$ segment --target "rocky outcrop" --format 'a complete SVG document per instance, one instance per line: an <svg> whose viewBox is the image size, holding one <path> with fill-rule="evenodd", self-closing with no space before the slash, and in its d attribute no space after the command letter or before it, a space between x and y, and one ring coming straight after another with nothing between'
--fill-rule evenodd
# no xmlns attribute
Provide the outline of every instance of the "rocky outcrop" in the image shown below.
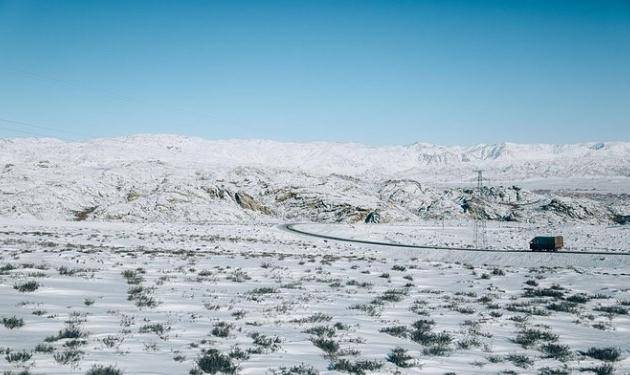
<svg viewBox="0 0 630 375"><path fill-rule="evenodd" d="M238 205L247 210L256 211L267 215L271 214L271 210L257 201L250 195L242 191L234 193L234 198Z"/></svg>
<svg viewBox="0 0 630 375"><path fill-rule="evenodd" d="M368 224L376 224L380 223L381 219L380 215L378 211L373 211L369 212L365 220L365 223Z"/></svg>

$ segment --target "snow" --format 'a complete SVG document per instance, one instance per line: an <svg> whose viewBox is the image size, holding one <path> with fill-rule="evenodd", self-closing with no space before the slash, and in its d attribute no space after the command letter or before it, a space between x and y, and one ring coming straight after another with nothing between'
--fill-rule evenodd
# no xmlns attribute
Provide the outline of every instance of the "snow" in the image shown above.
<svg viewBox="0 0 630 375"><path fill-rule="evenodd" d="M215 141L167 135L145 135L122 138L71 142L50 139L7 139L0 141L0 192L4 198L0 203L0 216L49 220L74 220L83 211L81 220L143 222L273 222L305 219L323 222L359 222L372 210L381 210L383 219L389 222L405 222L436 217L471 219L463 204L473 198L467 191L475 184L475 169L483 168L487 186L497 187L479 209L492 218L539 222L576 220L606 222L616 215L630 215L627 197L621 195L630 193L630 144L618 142L565 145L523 145L511 144L445 147L425 144L373 147L357 144L333 143L284 143L260 140L233 140ZM240 208L234 197L239 191L251 196L260 212ZM541 203L527 207L515 201L520 194ZM592 195L593 190L614 195L610 199ZM554 199L563 204L550 210L546 205ZM522 194L509 189L514 185L527 187Z"/></svg>
<svg viewBox="0 0 630 375"><path fill-rule="evenodd" d="M304 364L323 374L341 374L328 368L338 359L377 361L383 366L373 374L395 373L396 367L385 358L394 347L405 348L414 359L413 366L401 372L439 374L451 371L463 374L497 373L506 370L533 374L543 367L566 368L571 372L605 364L580 353L592 347L614 347L620 349L621 359L613 364L620 373L630 370L630 315L604 313L598 309L630 300L630 276L626 257L554 256L554 262L541 261L542 254L491 254L398 249L340 243L295 236L272 225L204 225L6 221L0 224L3 251L0 267L10 264L16 268L0 273L0 318L16 317L24 319L24 327L10 329L0 326L0 346L13 352L30 351L73 321L85 334L85 343L75 344L80 358L62 364L54 355L69 351L67 338L49 342L54 353L32 352L32 358L23 363L0 360L0 372L28 368L35 374L84 374L94 363L114 365L126 374L161 374L188 373L203 355L203 350L213 348L228 354L235 346L250 352L249 359L233 359L241 374L261 374L285 366ZM407 337L395 337L381 330L394 326L411 327L419 319L434 320L433 332L446 331L453 339L444 355L428 354L426 346ZM557 343L568 347L572 356L564 362L544 357L541 342L526 348L514 341L524 328L546 329L558 336ZM563 299L526 297L527 280L536 280L538 290L558 285L564 297L580 293L597 297L577 306L575 312L550 311L546 306ZM340 345L340 352L331 358L311 342L316 335L305 331L316 326L333 326L336 322L344 325L331 338ZM146 287L159 304L153 307L140 307L126 297L135 285ZM279 348L259 350L250 335L257 333L280 338ZM367 236L376 226L362 225L351 228L336 227L335 231L344 235ZM34 292L18 292L12 285L34 279L41 285ZM121 272L142 269L139 284L128 285ZM400 299L374 304L374 300L392 290L403 291ZM211 332L220 321L233 326L226 337L215 336ZM532 363L520 368L508 360L510 354L526 355ZM523 304L536 306L548 316L515 311ZM297 322L318 313L325 317L317 323ZM165 330L160 335L142 328L156 323ZM252 291L263 286L278 292L258 296ZM356 306L375 306L373 313L356 310ZM463 348L456 343L473 339L473 346ZM236 271L248 276L238 281L232 278ZM61 267L78 272L61 274ZM492 300L488 303L479 302L483 295ZM403 232L403 226L388 229ZM85 305L86 298L95 302Z"/></svg>
<svg viewBox="0 0 630 375"><path fill-rule="evenodd" d="M442 146L420 143L407 146L387 146L375 147L358 144L318 142L306 143L286 143L264 140L209 140L169 135L140 135L111 139L100 139L83 142L65 142L53 139L3 139L0 144L0 161L4 163L48 161L52 163L78 163L82 165L104 167L123 161L130 162L158 160L181 167L208 166L223 168L234 168L240 166L275 167L280 169L299 170L315 175L342 174L351 176L400 178L401 174L417 177L427 172L435 173L440 179L451 179L469 174L473 168L487 168L490 177L508 175L503 170L512 169L510 176L516 180L545 176L630 176L630 143L616 142L563 145L538 144L528 145L510 143L468 146ZM464 175L454 176L465 171ZM551 162L554 169L549 169Z"/></svg>
<svg viewBox="0 0 630 375"><path fill-rule="evenodd" d="M584 353L591 348L614 347L621 357L611 364L620 373L630 372L630 256L620 255L629 251L630 226L614 224L614 215L630 215L630 143L613 142L566 145L518 145L437 146L423 143L379 147L342 143L284 143L261 140L208 140L168 135L141 135L131 137L72 142L49 139L0 139L0 320L0 372L11 374L27 368L31 374L85 374L94 364L113 365L127 374L185 374L199 367L198 362L212 348L228 356L241 374L261 374L302 364L321 374L340 374L332 367L342 359L372 361L382 367L370 373L482 374L509 371L534 374L545 368L563 369L570 374L607 364ZM489 249L509 250L505 253L399 248L316 239L285 231L279 223L300 221L303 230L342 237L411 244L468 248L472 243L472 218L487 216ZM529 238L543 234L562 234L570 251L603 251L611 254L548 254L510 251L526 248ZM528 346L516 341L525 328L552 332L568 351L568 358L549 358L541 341ZM414 321L432 319L431 334L445 331L452 340L441 349L412 335ZM385 358L397 347L406 349L412 358L409 368L398 368ZM324 331L322 338L333 340L340 348L328 355L316 345L314 328ZM84 336L78 340L54 337L69 324L79 327ZM473 191L476 169L483 169L487 184L482 196ZM257 333L281 340L276 347L258 345L252 335ZM383 224L361 224L367 213L378 210ZM20 291L15 287L30 280L39 283L33 291ZM212 333L222 323L232 328L224 335ZM402 325L403 335L391 335L385 329ZM31 357L20 361L11 356L23 350ZM10 327L12 318L21 319L23 326ZM514 355L526 356L526 363L520 365ZM249 358L235 356L237 347ZM37 351L44 343L52 352Z"/></svg>

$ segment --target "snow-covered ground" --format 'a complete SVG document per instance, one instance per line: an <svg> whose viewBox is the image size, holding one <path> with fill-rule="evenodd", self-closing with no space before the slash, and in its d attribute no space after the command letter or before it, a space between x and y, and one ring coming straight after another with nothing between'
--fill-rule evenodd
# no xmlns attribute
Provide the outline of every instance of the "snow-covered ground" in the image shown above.
<svg viewBox="0 0 630 375"><path fill-rule="evenodd" d="M243 374L388 373L500 373L574 373L584 370L630 372L630 260L616 255L592 257L585 256L561 257L549 254L487 254L379 247L320 240L288 233L273 225L213 225L47 222L3 220L0 224L2 247L0 262L0 349L0 370L15 373L27 367L32 374L84 374L95 364L115 366L126 374L165 374L212 373L218 367ZM333 232L349 236L369 236L376 226L357 225L352 228L336 226ZM407 238L420 240L421 229L400 225L377 233L407 233Z"/></svg>
<svg viewBox="0 0 630 375"><path fill-rule="evenodd" d="M564 239L564 250L579 251L622 253L630 253L630 225L577 225L573 224L549 225L536 225L520 223L487 222L485 249L496 250L529 250L529 240L536 236L549 236L562 235ZM431 221L410 225L319 224L313 223L296 225L297 229L313 233L343 238L412 245L467 248L474 246L474 226L469 222L459 222L458 221Z"/></svg>
<svg viewBox="0 0 630 375"><path fill-rule="evenodd" d="M0 216L20 219L179 223L311 221L352 223L363 221L370 212L379 211L383 222L397 223L439 218L463 220L478 216L501 221L552 223L573 222L608 223L630 219L630 144L617 142L564 145L529 145L507 144L446 147L419 143L407 146L372 147L355 144L327 143L284 143L256 140L215 141L164 135L156 135L74 142L64 142L52 139L0 139ZM477 169L483 169L486 187L481 195L474 191Z"/></svg>
<svg viewBox="0 0 630 375"><path fill-rule="evenodd" d="M447 147L424 144L384 147L330 143L299 144L252 140L214 141L163 135L71 142L48 139L0 140L0 372L7 374L120 374L114 371L89 371L96 366L111 366L126 374L193 374L216 373L269 374L512 373L553 374L630 372L630 256L620 255L630 250L630 198L630 144L618 142L565 145L523 145L509 144ZM445 247L471 247L473 218L485 216L488 220L488 247L509 252L481 252L390 247L324 240L289 232L279 224L300 221L299 229L340 237ZM568 250L603 254L536 253L509 251L524 249L533 235L563 234ZM476 192L475 169L484 169L486 188ZM380 224L362 224L368 215L381 217Z"/></svg>

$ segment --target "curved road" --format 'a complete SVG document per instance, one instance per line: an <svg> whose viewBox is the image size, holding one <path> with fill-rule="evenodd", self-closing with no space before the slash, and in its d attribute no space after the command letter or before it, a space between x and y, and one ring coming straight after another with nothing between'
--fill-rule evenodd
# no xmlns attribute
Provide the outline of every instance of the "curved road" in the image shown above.
<svg viewBox="0 0 630 375"><path fill-rule="evenodd" d="M487 249L454 247L420 245L400 244L385 242L366 240L352 239L328 235L319 234L306 231L302 229L297 229L295 226L301 223L291 223L289 224L283 224L279 226L282 229L289 232L307 236L330 240L340 241L363 244L384 246L406 248L429 249L480 252L509 253L524 253L547 254L554 254L558 255L565 254L590 255L603 255L626 256L630 256L630 252L618 252L620 253L597 251L569 251L547 252L535 252L528 250Z"/></svg>

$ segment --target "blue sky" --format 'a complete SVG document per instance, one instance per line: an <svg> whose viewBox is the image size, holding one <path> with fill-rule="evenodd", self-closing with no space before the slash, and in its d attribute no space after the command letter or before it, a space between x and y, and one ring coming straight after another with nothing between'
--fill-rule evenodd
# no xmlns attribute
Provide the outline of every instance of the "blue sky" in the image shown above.
<svg viewBox="0 0 630 375"><path fill-rule="evenodd" d="M521 142L569 143L583 141L630 140L630 1L344 1L70 1L0 0L0 136L48 135L71 139L115 136L138 133L173 133L211 138L260 138L297 141L324 140L364 142L370 144L406 144L418 141L446 144Z"/></svg>

